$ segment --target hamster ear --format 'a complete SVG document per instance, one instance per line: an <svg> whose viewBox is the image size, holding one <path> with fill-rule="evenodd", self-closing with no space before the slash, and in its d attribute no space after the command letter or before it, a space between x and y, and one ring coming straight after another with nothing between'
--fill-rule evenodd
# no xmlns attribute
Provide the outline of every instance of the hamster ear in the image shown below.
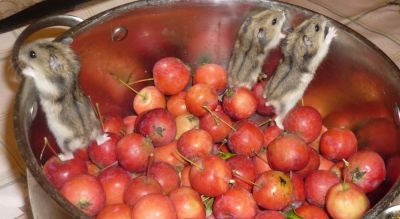
<svg viewBox="0 0 400 219"><path fill-rule="evenodd" d="M50 69L53 71L58 71L58 70L60 67L60 63L58 62L58 58L54 55L50 55L49 62Z"/></svg>
<svg viewBox="0 0 400 219"><path fill-rule="evenodd" d="M60 42L64 44L69 46L73 41L73 38L71 37L64 37L66 38L62 38Z"/></svg>
<svg viewBox="0 0 400 219"><path fill-rule="evenodd" d="M311 41L309 37L306 35L303 36L303 41L306 46L310 46L311 45Z"/></svg>

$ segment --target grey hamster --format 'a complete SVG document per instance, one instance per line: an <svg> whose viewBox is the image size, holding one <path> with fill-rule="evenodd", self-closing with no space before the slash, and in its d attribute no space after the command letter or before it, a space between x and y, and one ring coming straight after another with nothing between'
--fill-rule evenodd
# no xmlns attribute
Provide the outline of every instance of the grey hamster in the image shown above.
<svg viewBox="0 0 400 219"><path fill-rule="evenodd" d="M265 59L268 55L271 49L277 47L279 43L285 36L282 32L282 28L286 20L285 11L278 9L268 9L246 18L239 30L232 54L230 60L228 68L229 76L228 80L230 87L238 87L243 86L251 89L256 82L259 76L262 71L262 67Z"/></svg>
<svg viewBox="0 0 400 219"><path fill-rule="evenodd" d="M40 103L45 114L48 126L62 152L63 159L70 159L74 150L85 147L99 136L100 132L100 123L94 111L89 99L82 91L79 86L78 79L80 68L80 63L78 57L69 46L70 40L66 40L61 42L56 42L45 40L38 40L21 47L19 54L19 63L22 75L32 79L38 92Z"/></svg>
<svg viewBox="0 0 400 219"><path fill-rule="evenodd" d="M332 41L336 36L336 28L330 24L327 19L320 15L315 15L303 22L288 35L283 44L282 49L283 56L274 74L266 83L263 96L267 99L266 106L274 106L276 115L275 121L278 126L283 128L282 122L285 116L296 104L302 97L307 87L314 77L318 67L327 54Z"/></svg>

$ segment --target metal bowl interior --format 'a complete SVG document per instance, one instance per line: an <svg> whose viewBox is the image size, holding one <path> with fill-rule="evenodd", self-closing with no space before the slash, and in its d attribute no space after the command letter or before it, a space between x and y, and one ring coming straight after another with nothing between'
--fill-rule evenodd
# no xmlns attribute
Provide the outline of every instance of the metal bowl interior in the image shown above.
<svg viewBox="0 0 400 219"><path fill-rule="evenodd" d="M79 54L82 65L80 79L81 86L94 102L99 103L103 114L116 114L123 116L133 114L132 103L134 94L119 83L116 78L133 81L151 76L153 64L160 58L168 56L177 56L193 68L205 61L211 61L226 66L229 59L238 28L243 20L250 11L273 7L281 7L286 9L289 16L288 25L294 27L308 17L312 16L314 12L290 4L266 1L141 1L128 4L97 15L72 28L60 37L74 37L72 47ZM391 110L400 99L400 71L389 58L375 46L363 37L339 23L332 21L338 28L338 36L332 44L329 54L318 69L316 77L312 82L303 98L303 103L317 108L325 118L339 111L363 113L370 116L384 116L397 122ZM46 150L40 160L44 136L49 137L52 145L56 145L46 125L44 117L36 101L36 92L30 80L25 80L18 93L15 111L15 129L17 143L30 171L41 186L58 204L62 206L74 217L86 217L80 211L64 200L45 178L40 167L52 154ZM377 193L369 195L373 206L366 214L365 218L374 218L389 205L400 192L400 183L393 186L384 184ZM266 59L265 70L270 71L270 60L279 59L280 54L278 48ZM400 153L400 144L389 153ZM139 89L147 84L142 84L135 87Z"/></svg>

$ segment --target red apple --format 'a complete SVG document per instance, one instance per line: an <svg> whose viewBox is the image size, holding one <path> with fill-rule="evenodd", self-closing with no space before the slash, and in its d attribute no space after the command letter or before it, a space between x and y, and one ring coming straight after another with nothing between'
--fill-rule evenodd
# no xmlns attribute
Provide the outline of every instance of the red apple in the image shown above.
<svg viewBox="0 0 400 219"><path fill-rule="evenodd" d="M236 218L253 218L257 213L258 208L256 202L253 197L251 193L245 189L241 187L234 186L227 191L221 195L216 197L213 204L213 215L217 218L229 218L227 217Z"/></svg>
<svg viewBox="0 0 400 219"><path fill-rule="evenodd" d="M258 212L254 219L287 219L283 213L279 211L269 210L263 210Z"/></svg>
<svg viewBox="0 0 400 219"><path fill-rule="evenodd" d="M301 206L295 210L296 214L304 219L328 219L330 218L327 213L324 209L313 205L303 205Z"/></svg>
<svg viewBox="0 0 400 219"><path fill-rule="evenodd" d="M242 120L237 123L235 129L237 129L229 134L228 141L228 145L231 151L235 153L249 156L253 156L260 151L263 145L264 136L261 129L253 122L246 120Z"/></svg>
<svg viewBox="0 0 400 219"><path fill-rule="evenodd" d="M268 163L267 152L266 150L261 150L257 155L252 158L253 160L254 166L255 164L255 168L257 175L258 175L266 171L271 170L271 168Z"/></svg>
<svg viewBox="0 0 400 219"><path fill-rule="evenodd" d="M190 180L190 176L189 178L191 166L189 165L188 165L186 166L182 169L180 174L181 178L181 187L191 187Z"/></svg>
<svg viewBox="0 0 400 219"><path fill-rule="evenodd" d="M231 128L232 122L228 115L227 115L223 112L219 111L216 111L212 112L205 115L200 118L200 128L205 130L206 131L212 136L213 142L220 142L228 137L228 136L232 129Z"/></svg>
<svg viewBox="0 0 400 219"><path fill-rule="evenodd" d="M176 153L177 147L177 141L174 141L170 143L166 145L165 145L155 148L154 155L154 161L157 162L164 162L169 164L173 166L178 169L181 169L185 165L185 161L179 157Z"/></svg>
<svg viewBox="0 0 400 219"><path fill-rule="evenodd" d="M123 122L121 117L117 115L103 115L103 132L109 133L113 133L117 135L121 135L122 128L123 126Z"/></svg>
<svg viewBox="0 0 400 219"><path fill-rule="evenodd" d="M326 208L329 213L331 217L340 219L355 218L361 218L365 212L369 209L369 201L367 197L363 191L358 187L356 185L349 182L342 182L344 183L339 183L330 188L327 194L326 199Z"/></svg>
<svg viewBox="0 0 400 219"><path fill-rule="evenodd" d="M195 84L187 90L185 100L188 111L194 115L200 117L208 113L208 112L205 108L206 106L209 110L213 110L217 107L218 103L218 96L214 88L207 84Z"/></svg>
<svg viewBox="0 0 400 219"><path fill-rule="evenodd" d="M59 189L67 180L74 176L86 173L88 172L86 164L83 160L77 157L78 158L73 158L69 160L64 161L60 160L57 156L53 156L45 162L43 169L43 172L46 177L49 181L55 187Z"/></svg>
<svg viewBox="0 0 400 219"><path fill-rule="evenodd" d="M131 219L131 209L128 205L124 204L113 204L115 205L110 205L106 206L97 214L96 219Z"/></svg>
<svg viewBox="0 0 400 219"><path fill-rule="evenodd" d="M109 167L101 172L97 178L98 180L101 184L104 190L105 194L105 204L107 205L120 204L124 203L124 193L126 189L127 185L131 178L131 176L129 172L125 170L120 167Z"/></svg>
<svg viewBox="0 0 400 219"><path fill-rule="evenodd" d="M140 114L149 110L159 108L164 108L166 107L166 103L164 95L154 86L148 86L143 88L142 88L135 97L133 103L133 107L134 111L138 114Z"/></svg>
<svg viewBox="0 0 400 219"><path fill-rule="evenodd" d="M141 198L146 195L151 194L161 194L162 192L162 188L158 181L153 178L154 177L146 176L138 176L138 177L131 179L128 184L124 193L124 202L130 206L134 206L140 198Z"/></svg>
<svg viewBox="0 0 400 219"><path fill-rule="evenodd" d="M352 131L347 129L334 128L328 130L321 136L319 149L321 154L326 158L333 161L339 161L343 159L346 159L350 156L357 151L357 141L356 137Z"/></svg>
<svg viewBox="0 0 400 219"><path fill-rule="evenodd" d="M62 187L61 186L60 192L64 197L74 205L84 212L90 216L94 216L104 208L105 202L105 196L104 191L99 181L97 181L95 177L88 175L84 174L80 174L73 177L66 181Z"/></svg>
<svg viewBox="0 0 400 219"><path fill-rule="evenodd" d="M340 182L340 180L336 175L331 172L327 170L317 170L315 171L314 171L305 178L305 190L306 198L308 202L319 207L324 207L325 205L325 198L328 191L332 186Z"/></svg>
<svg viewBox="0 0 400 219"><path fill-rule="evenodd" d="M287 134L279 137L269 144L268 148L267 153L269 164L272 169L281 171L286 172L296 170L300 170L306 167L306 166L309 161L309 149L302 139L295 135L291 134Z"/></svg>
<svg viewBox="0 0 400 219"><path fill-rule="evenodd" d="M173 95L183 91L188 84L190 79L190 71L189 67L184 64L180 59L173 57L167 57L161 59L156 62L153 68L153 73L154 83L157 88L164 94L169 95Z"/></svg>
<svg viewBox="0 0 400 219"><path fill-rule="evenodd" d="M344 168L344 179L349 182L352 182L358 186L366 193L370 192L377 188L385 179L386 175L386 170L384 161L381 156L377 153L373 151L367 150L362 150L353 154L348 160L349 166Z"/></svg>
<svg viewBox="0 0 400 219"><path fill-rule="evenodd" d="M335 163L325 158L321 155L319 155L320 160L320 164L318 170L330 170L331 168Z"/></svg>
<svg viewBox="0 0 400 219"><path fill-rule="evenodd" d="M237 88L229 89L225 92L222 103L223 108L225 113L229 115L233 119L237 120L249 118L256 110L258 102L257 99L252 92L248 89L244 87Z"/></svg>
<svg viewBox="0 0 400 219"><path fill-rule="evenodd" d="M167 196L160 194L149 194L139 199L132 209L132 218L139 218L143 219L152 218L157 219L155 218L164 219L177 219L177 213L171 199Z"/></svg>
<svg viewBox="0 0 400 219"><path fill-rule="evenodd" d="M239 186L251 191L253 184L252 184L256 178L257 174L256 172L255 165L252 159L244 155L236 155L226 160L232 171L233 175L233 180L235 180L235 186Z"/></svg>
<svg viewBox="0 0 400 219"><path fill-rule="evenodd" d="M129 115L131 116L127 116L123 118L123 124L124 128L123 128L125 136L126 134L130 134L134 132L134 128L137 117L136 115Z"/></svg>
<svg viewBox="0 0 400 219"><path fill-rule="evenodd" d="M310 143L314 141L319 135L321 131L322 127L322 117L320 113L314 108L309 106L299 106L292 109L286 116L283 121L284 129L290 132L298 134L306 143Z"/></svg>
<svg viewBox="0 0 400 219"><path fill-rule="evenodd" d="M317 151L310 147L308 147L309 155L309 160L307 164L304 168L294 172L300 177L304 178L308 175L313 171L318 169L320 165L320 157Z"/></svg>
<svg viewBox="0 0 400 219"><path fill-rule="evenodd" d="M229 188L229 182L232 177L231 170L229 166L223 159L213 155L208 155L200 157L196 161L196 165L191 167L189 175L190 183L193 189L194 189L201 194L210 197L215 197L220 195L226 192Z"/></svg>
<svg viewBox="0 0 400 219"><path fill-rule="evenodd" d="M293 184L293 192L292 203L291 205L295 207L300 206L305 202L305 185L303 177L297 174L293 173L289 175L291 179Z"/></svg>
<svg viewBox="0 0 400 219"><path fill-rule="evenodd" d="M211 64L204 64L199 66L196 70L193 79L193 84L197 84L201 83L208 84L212 87L219 93L220 93L226 89L227 85L227 74L226 70L220 65L216 64L209 63Z"/></svg>
<svg viewBox="0 0 400 219"><path fill-rule="evenodd" d="M165 109L157 108L158 109L153 109L140 114L136 120L135 127L135 131L145 136L150 138L152 142L155 147L160 146L167 144L171 142L175 139L176 133L176 125L175 120L173 116L170 112Z"/></svg>
<svg viewBox="0 0 400 219"><path fill-rule="evenodd" d="M169 196L173 203L175 207L177 214L178 218L188 218L205 219L206 217L206 210L199 193L192 189L193 188L183 186L172 191L169 195Z"/></svg>
<svg viewBox="0 0 400 219"><path fill-rule="evenodd" d="M263 132L264 136L264 143L265 147L268 147L269 144L279 136L283 133L283 130L278 127L278 126L274 124L275 125L270 125L265 128Z"/></svg>
<svg viewBox="0 0 400 219"><path fill-rule="evenodd" d="M94 163L100 168L104 168L112 164L117 162L116 145L120 138L118 134L112 133L104 133L103 136L105 139L103 142L93 141L89 144L88 149L87 149L89 154L90 160Z"/></svg>
<svg viewBox="0 0 400 219"><path fill-rule="evenodd" d="M186 92L184 91L182 91L177 94L170 96L167 102L167 109L176 117L180 115L190 114L189 113L188 109L187 111L186 101L185 103Z"/></svg>
<svg viewBox="0 0 400 219"><path fill-rule="evenodd" d="M150 154L154 152L154 148L150 140L141 135L136 133L132 133L125 136L117 143L117 158L121 166L127 170L133 172L140 172L145 170L147 166L148 161Z"/></svg>
<svg viewBox="0 0 400 219"><path fill-rule="evenodd" d="M263 173L259 176L255 182L255 185L253 189L253 196L257 204L263 208L271 210L281 210L287 207L291 203L293 195L293 185L291 179L286 175L283 172L270 170Z"/></svg>
<svg viewBox="0 0 400 219"><path fill-rule="evenodd" d="M159 182L159 184L160 184L164 194L168 194L173 190L179 187L180 185L180 178L177 172L174 167L167 163L163 162L154 162L151 166L149 171L149 175Z"/></svg>
<svg viewBox="0 0 400 219"><path fill-rule="evenodd" d="M271 106L267 106L265 105L266 101L266 99L263 94L265 86L266 81L261 81L257 83L256 83L252 89L252 92L257 99L258 104L257 105L256 112L261 115L266 116L273 116L275 111L274 112L274 108Z"/></svg>
<svg viewBox="0 0 400 219"><path fill-rule="evenodd" d="M184 156L190 159L194 158L195 157L211 154L213 146L212 138L210 134L209 133L202 129L192 129L182 134L180 138L178 139L177 146L178 151Z"/></svg>

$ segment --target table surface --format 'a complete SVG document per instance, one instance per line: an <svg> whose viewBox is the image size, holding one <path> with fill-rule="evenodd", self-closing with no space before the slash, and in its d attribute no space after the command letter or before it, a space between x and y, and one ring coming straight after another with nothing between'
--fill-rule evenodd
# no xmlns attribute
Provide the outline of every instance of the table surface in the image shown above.
<svg viewBox="0 0 400 219"><path fill-rule="evenodd" d="M20 28L0 35L0 77L0 213L1 211L0 219L25 218L30 218L25 213L29 208L29 203L27 195L24 164L20 157L15 143L12 122L13 108L16 91L17 92L20 79L15 74L10 63L10 56L12 47L17 37L24 28ZM400 67L400 1L376 0L338 0L334 1L328 0L283 0L286 2L304 7L319 12L348 26L363 35L375 44L382 50ZM101 1L93 5L84 5L72 11L67 12L67 14L78 16L84 19L94 15L109 8L133 1L125 0L114 0L112 1ZM0 9L2 4L7 1L0 0Z"/></svg>

